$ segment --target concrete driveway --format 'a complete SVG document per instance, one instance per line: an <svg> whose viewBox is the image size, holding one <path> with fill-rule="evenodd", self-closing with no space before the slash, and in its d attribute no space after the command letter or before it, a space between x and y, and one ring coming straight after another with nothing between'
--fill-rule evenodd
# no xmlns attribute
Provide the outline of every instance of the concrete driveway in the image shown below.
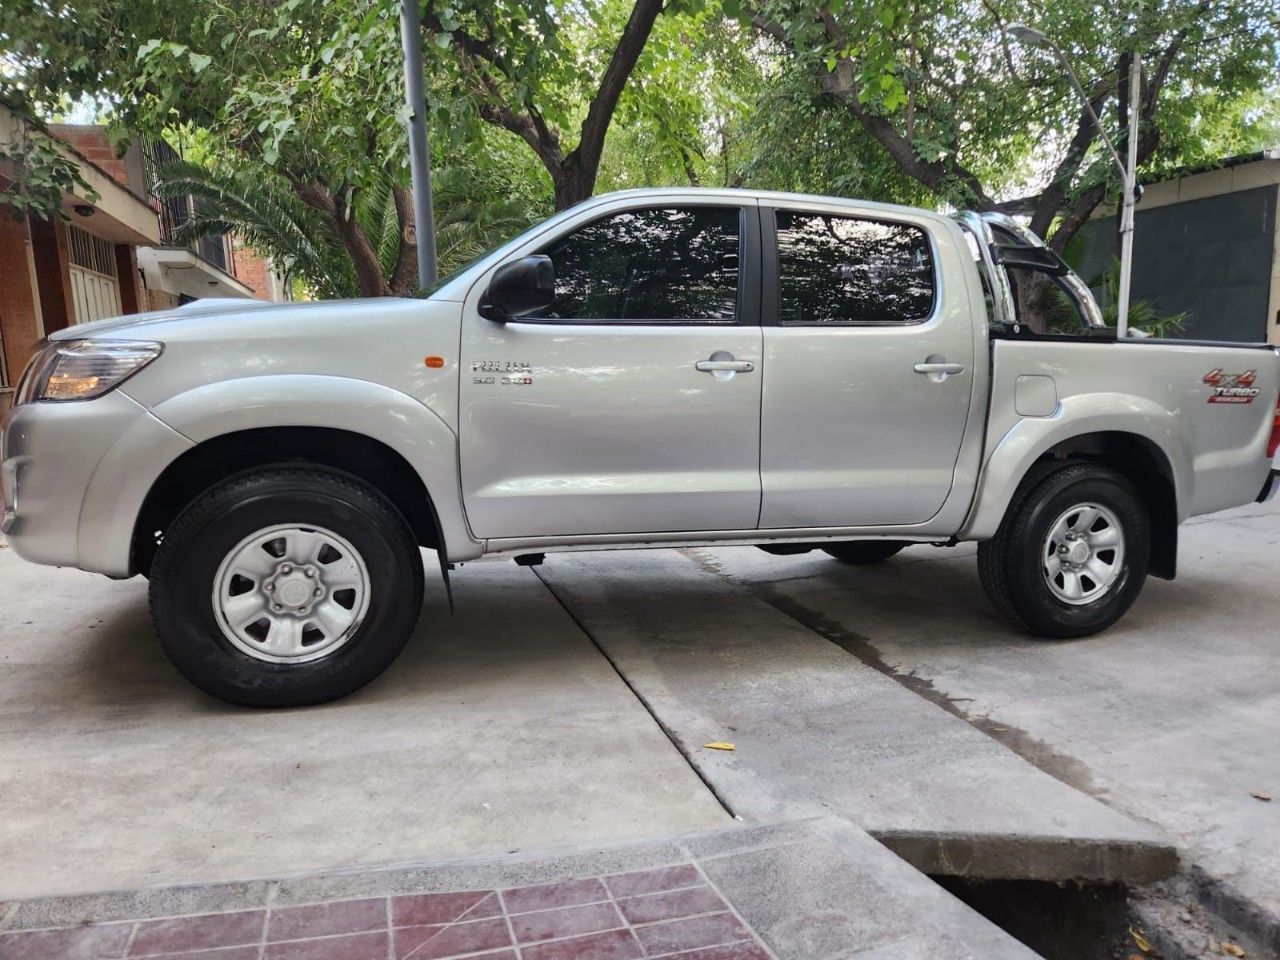
<svg viewBox="0 0 1280 960"><path fill-rule="evenodd" d="M878 568L848 568L819 553L779 558L749 548L552 556L537 572L500 562L470 564L455 577L459 614L450 619L438 584L431 589L419 634L385 677L350 699L321 708L263 713L226 707L195 691L170 668L154 643L141 580L118 584L85 574L34 567L0 551L0 900L170 883L278 875L388 861L418 861L620 841L726 827L735 822L698 773L739 813L757 822L833 811L870 830L908 860L929 871L1041 878L1143 879L1163 869L1162 838L1175 838L1185 862L1211 878L1215 895L1254 911L1263 927L1280 915L1280 803L1253 798L1251 791L1280 798L1280 549L1280 505L1243 509L1186 525L1177 582L1152 581L1130 617L1103 636L1064 644L1031 641L995 618L977 583L971 548L913 547ZM719 738L738 741L734 754L701 748Z"/></svg>
<svg viewBox="0 0 1280 960"><path fill-rule="evenodd" d="M143 580L115 583L82 572L34 567L0 550L0 900L178 882L213 881L389 861L422 860L648 837L726 826L733 822L589 640L532 574L511 564L476 565L454 581L460 613L450 619L438 582L429 597L419 631L397 663L376 683L341 703L293 711L253 711L224 706L193 689L163 660L150 625Z"/></svg>
<svg viewBox="0 0 1280 960"><path fill-rule="evenodd" d="M945 550L918 545L876 568L848 568L819 553L777 558L754 550L690 550L690 555L933 700L942 700L1036 765L1175 840L1189 869L1209 880L1208 895L1244 926L1280 937L1280 502L1195 519L1182 527L1178 577L1174 582L1151 580L1129 616L1101 636L1066 642L1035 642L999 621L980 590L971 544Z"/></svg>

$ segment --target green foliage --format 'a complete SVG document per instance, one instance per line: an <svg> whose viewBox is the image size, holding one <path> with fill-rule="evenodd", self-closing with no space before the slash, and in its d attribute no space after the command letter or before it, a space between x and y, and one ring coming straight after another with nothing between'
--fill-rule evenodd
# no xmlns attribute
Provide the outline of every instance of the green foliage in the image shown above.
<svg viewBox="0 0 1280 960"><path fill-rule="evenodd" d="M298 199L283 176L264 177L256 164L232 170L224 160L213 166L189 162L171 163L160 171L161 195L194 198L195 215L180 229L178 239L182 243L210 234L235 233L259 253L270 255L289 278L299 279L314 296L329 298L360 296L359 281L333 222ZM522 191L500 176L497 160L516 151L511 143L497 145L486 163L455 167L437 167L433 175L439 261L442 272L451 271L516 234L551 212L531 186ZM352 215L374 245L382 274L392 276L401 253L401 228L393 192L395 180L388 176L366 183L358 193ZM207 157L207 143L191 153Z"/></svg>
<svg viewBox="0 0 1280 960"><path fill-rule="evenodd" d="M777 188L946 207L1012 205L1046 236L1061 228L1060 248L1096 204L1115 197L1116 178L1059 65L1045 52L1011 44L1001 31L1016 20L1042 28L1062 44L1115 139L1120 139L1123 58L1136 49L1146 59L1142 165L1148 175L1269 144L1280 137L1276 0L1145 0L1131 12L1089 0L673 0L656 17L604 127L603 155L572 163L636 5L635 0L424 0L423 41L442 263L445 269L571 197L576 188L682 184ZM105 106L117 135L182 136L203 173L206 226L234 224L320 291L380 293L414 288L405 265L404 191L409 185L397 0L6 0L0 7L0 49L6 50L0 93L23 95L48 117L90 97ZM27 204L48 204L69 173L35 148L25 151Z"/></svg>
<svg viewBox="0 0 1280 960"><path fill-rule="evenodd" d="M1069 225L1069 232L1115 185L1114 171L1061 66L1047 51L1025 48L1006 39L1002 29L1018 20L1043 29L1062 46L1117 143L1124 140L1119 104L1125 86L1124 57L1136 49L1145 58L1142 155L1149 170L1172 167L1240 144L1240 124L1227 119L1233 106L1273 84L1278 60L1275 0L1173 0L1135 5L1141 14L1087 0L879 0L837 0L819 5L803 0L759 0L751 11L779 52L801 67L813 92L844 105L856 117L864 138L874 139L892 153L894 166L924 185L938 206L993 206L998 200L1027 196L1026 211L1046 201L1034 224L1045 233L1056 223Z"/></svg>
<svg viewBox="0 0 1280 960"><path fill-rule="evenodd" d="M196 213L180 227L175 239L182 244L207 235L233 232L257 252L271 256L286 277L300 279L316 294L323 297L357 296L357 284L350 264L329 227L316 211L306 206L277 178L263 178L258 170L211 169L191 162L174 162L159 170L158 193L168 197L192 197Z"/></svg>
<svg viewBox="0 0 1280 960"><path fill-rule="evenodd" d="M1162 315L1150 301L1130 299L1128 323L1130 329L1148 337L1167 337L1182 331L1190 317L1189 312L1183 311ZM1102 295L1098 300L1106 326L1115 328L1118 324L1118 313L1120 262L1118 257L1113 257L1108 266L1099 276L1094 286L1102 286ZM1054 289L1057 304L1061 309L1058 315L1069 315L1074 321L1075 307L1063 292ZM1050 327L1053 333L1079 333L1078 325L1074 323L1057 322Z"/></svg>

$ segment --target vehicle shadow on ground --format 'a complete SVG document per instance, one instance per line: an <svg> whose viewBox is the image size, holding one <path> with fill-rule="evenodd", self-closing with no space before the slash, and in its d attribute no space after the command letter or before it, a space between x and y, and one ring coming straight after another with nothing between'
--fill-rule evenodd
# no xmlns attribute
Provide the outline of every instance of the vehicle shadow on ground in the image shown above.
<svg viewBox="0 0 1280 960"><path fill-rule="evenodd" d="M735 561L735 551L685 551L690 560L798 620L827 633L833 624L874 644L878 637L891 637L897 646L924 649L936 646L988 649L1046 643L1004 620L988 602L979 580L972 548L942 549L919 546L874 567L847 566L817 553L770 558L767 566L749 554ZM1099 636L1046 642L1065 646L1145 635L1173 617L1189 629L1215 630L1224 609L1240 609L1241 605L1274 604L1274 595L1259 585L1230 579L1228 575L1199 567L1185 571L1173 582L1149 577L1133 608L1117 623ZM724 602L717 590L705 590L707 604ZM687 596L687 581L680 586Z"/></svg>
<svg viewBox="0 0 1280 960"><path fill-rule="evenodd" d="M1000 619L983 595L971 555L936 551L921 563L922 547L870 568L849 567L815 555L770 558L766 567L748 555L747 562L734 562L734 551L672 553L670 576L652 576L612 590L621 599L680 598L684 616L696 623L714 624L729 592L760 601L840 644L888 641L905 650L1018 648L1044 643ZM462 697L497 684L518 686L568 661L599 653L530 572L483 564L490 569L453 577L458 612L450 614L442 584L430 580L421 618L403 653L381 678L341 702L390 703L402 698ZM32 673L27 700L31 710L94 713L105 722L130 722L177 705L192 713L255 712L216 701L191 685L168 663L152 627L144 591L88 622L69 627L65 660L25 666ZM1129 614L1102 636L1051 642L1055 645L1110 644L1150 632L1160 620L1177 617L1186 629L1212 630L1221 621L1221 610L1275 602L1264 590L1198 569L1173 582L1151 579ZM710 627L685 640L714 649L724 638ZM689 561L717 578L689 578L681 567Z"/></svg>
<svg viewBox="0 0 1280 960"><path fill-rule="evenodd" d="M429 584L419 622L400 656L379 679L339 703L387 704L409 697L425 702L442 695L453 699L484 693L496 684L518 689L524 682L543 682L559 673L571 676L571 663L600 656L591 643L537 582L514 589L490 576L455 585L459 610L452 616L441 583ZM194 687L168 662L152 625L145 593L120 600L86 624L82 618L59 629L62 657L23 664L29 676L24 697L30 710L75 714L79 723L94 715L104 722L134 722L154 713L172 715L175 708L194 714L258 711L222 703ZM533 579L521 570L518 579ZM330 704L300 710L326 709Z"/></svg>

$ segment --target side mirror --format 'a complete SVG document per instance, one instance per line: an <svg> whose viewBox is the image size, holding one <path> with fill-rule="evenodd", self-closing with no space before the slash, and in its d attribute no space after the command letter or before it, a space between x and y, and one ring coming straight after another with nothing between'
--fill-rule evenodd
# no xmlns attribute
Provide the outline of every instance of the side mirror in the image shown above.
<svg viewBox="0 0 1280 960"><path fill-rule="evenodd" d="M505 264L494 273L478 309L481 316L499 322L510 321L551 305L555 295L555 280L553 261L546 255L533 255Z"/></svg>

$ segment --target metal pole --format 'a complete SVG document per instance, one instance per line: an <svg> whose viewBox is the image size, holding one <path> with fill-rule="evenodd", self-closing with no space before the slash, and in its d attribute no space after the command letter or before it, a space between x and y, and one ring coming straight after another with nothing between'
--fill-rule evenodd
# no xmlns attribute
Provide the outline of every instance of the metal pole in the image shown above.
<svg viewBox="0 0 1280 960"><path fill-rule="evenodd" d="M401 0L400 9L401 37L405 63L405 94L410 113L408 130L419 287L425 287L434 283L438 276L425 96L423 82L424 71L421 44L419 0Z"/></svg>
<svg viewBox="0 0 1280 960"><path fill-rule="evenodd" d="M1127 162L1124 181L1124 193L1121 221L1120 275L1117 302L1117 337L1122 340L1128 336L1128 319L1132 278L1132 259L1135 218L1135 207L1137 199L1137 160L1139 117L1141 111L1140 94L1141 59L1136 50L1131 57Z"/></svg>

